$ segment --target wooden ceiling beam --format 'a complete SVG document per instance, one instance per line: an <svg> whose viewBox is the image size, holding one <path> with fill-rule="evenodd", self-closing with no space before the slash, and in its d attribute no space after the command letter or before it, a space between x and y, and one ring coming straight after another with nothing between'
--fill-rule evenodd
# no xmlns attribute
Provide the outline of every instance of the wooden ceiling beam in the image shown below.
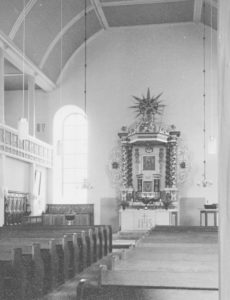
<svg viewBox="0 0 230 300"><path fill-rule="evenodd" d="M174 3L190 1L191 0L122 0L113 0L115 1L105 2L101 2L101 6L103 7L116 6L120 6L135 5L152 4L157 4L170 3Z"/></svg>
<svg viewBox="0 0 230 300"><path fill-rule="evenodd" d="M39 87L45 91L51 91L55 89L56 85L29 59L23 55L22 51L10 40L8 36L7 36L2 32L0 30L0 47L3 49L5 58L6 59L14 66L20 71L30 75L34 76L36 83Z"/></svg>
<svg viewBox="0 0 230 300"><path fill-rule="evenodd" d="M99 0L91 0L91 4L93 7L99 21L102 27L102 28L107 29L109 28L109 25L102 8L101 4Z"/></svg>
<svg viewBox="0 0 230 300"><path fill-rule="evenodd" d="M200 23L201 21L202 10L203 4L203 0L194 0L194 6L193 17L193 21L196 23Z"/></svg>

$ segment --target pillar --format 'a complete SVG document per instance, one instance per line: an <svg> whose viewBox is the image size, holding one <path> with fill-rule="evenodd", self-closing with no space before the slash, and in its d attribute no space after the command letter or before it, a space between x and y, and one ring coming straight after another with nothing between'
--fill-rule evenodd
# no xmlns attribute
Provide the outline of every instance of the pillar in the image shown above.
<svg viewBox="0 0 230 300"><path fill-rule="evenodd" d="M35 137L35 80L34 76L30 75L28 77L28 108L27 113L28 111L28 118L27 116L28 121L29 131L29 135ZM34 192L35 180L35 176L36 166L33 162L30 166L30 185L29 183L30 189L30 199L29 199L31 207L31 215L36 215L36 207L37 195L36 196Z"/></svg>
<svg viewBox="0 0 230 300"><path fill-rule="evenodd" d="M4 51L0 46L0 123L3 124L5 123L5 117L4 106L5 108L4 101Z"/></svg>
<svg viewBox="0 0 230 300"><path fill-rule="evenodd" d="M220 215L219 222L219 269L219 287L220 289L219 300L228 300L230 296L230 286L229 282L230 274L230 129L229 131L230 125L230 78L230 0L219 0L218 18L219 22L218 27L218 65L219 69L218 78L218 99L219 143L218 153L219 175L218 181L219 215Z"/></svg>
<svg viewBox="0 0 230 300"><path fill-rule="evenodd" d="M4 205L4 201L5 183L5 155L0 154L0 227L3 226L4 222L4 212L5 210Z"/></svg>
<svg viewBox="0 0 230 300"><path fill-rule="evenodd" d="M4 196L5 178L5 155L1 154L0 155L0 225L1 227L4 223ZM4 52L2 48L0 46L0 124L4 124L5 123L5 119L4 114L5 116L4 107Z"/></svg>
<svg viewBox="0 0 230 300"><path fill-rule="evenodd" d="M30 166L29 183L29 194L30 192L29 198L29 202L31 209L31 215L36 215L36 203L35 203L37 199L37 195L35 195L34 186L35 188L35 175L36 167L35 163L31 163Z"/></svg>
<svg viewBox="0 0 230 300"><path fill-rule="evenodd" d="M29 134L35 137L35 80L34 76L28 76L28 91L29 109L29 119L28 117L29 123Z"/></svg>

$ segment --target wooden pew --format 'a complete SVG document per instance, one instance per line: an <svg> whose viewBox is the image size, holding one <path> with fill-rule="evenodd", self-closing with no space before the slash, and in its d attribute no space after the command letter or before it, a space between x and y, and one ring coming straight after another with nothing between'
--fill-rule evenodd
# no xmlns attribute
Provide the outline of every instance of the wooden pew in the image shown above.
<svg viewBox="0 0 230 300"><path fill-rule="evenodd" d="M0 259L2 256L1 270L0 291L0 299L36 299L50 291L88 266L99 259L109 251L110 230L105 226L39 226L38 227L24 225L20 226L7 226L0 229L0 238L1 242L0 253ZM14 260L10 254L10 250L16 247L21 249L21 258L20 271L24 276L21 275L14 279L17 273L12 266L11 274L16 274L8 278L4 275L10 270L10 265L14 266ZM22 286L18 293L18 286Z"/></svg>
<svg viewBox="0 0 230 300"><path fill-rule="evenodd" d="M18 299L20 300L24 298L25 294L25 284L26 276L23 265L22 257L22 253L21 249L15 249L11 250L9 249L5 249L0 252L0 299Z"/></svg>
<svg viewBox="0 0 230 300"><path fill-rule="evenodd" d="M44 269L43 292L45 293L63 282L69 278L73 277L76 273L81 271L92 263L102 257L106 250L108 242L104 242L108 237L108 232L103 226L103 233L100 226L91 228L83 227L84 230L77 230L71 226L51 226L33 229L26 227L27 228L11 226L10 229L6 228L0 230L1 243L3 239L6 246L8 242L8 247L11 248L18 246L28 245L34 242L41 244L41 254L44 265ZM68 234L62 239L64 233L68 232Z"/></svg>
<svg viewBox="0 0 230 300"><path fill-rule="evenodd" d="M34 228L42 228L40 227L47 228L56 228L59 230L66 228L73 228L85 230L85 229L90 228L95 229L93 228L98 228L103 231L105 236L107 236L107 247L105 250L105 255L111 252L112 252L112 227L109 225L47 225L42 223L42 216L33 216L29 217L24 217L24 222L20 226L8 226L2 227L12 230L16 227L17 229L18 227L23 229L24 228L28 230L34 230Z"/></svg>
<svg viewBox="0 0 230 300"><path fill-rule="evenodd" d="M41 257L39 244L35 244L28 246L23 245L23 248L16 248L12 250L13 245L7 245L1 242L0 251L0 299L20 299L24 300L37 299L43 295L43 284L44 272L43 265Z"/></svg>
<svg viewBox="0 0 230 300"><path fill-rule="evenodd" d="M5 247L11 248L17 246L22 248L31 246L31 244L35 243L39 243L41 250L41 257L42 261L39 262L44 266L44 286L43 290L46 292L65 282L69 278L74 276L75 272L76 260L74 254L70 257L70 252L68 244L70 240L77 239L76 234L70 237L66 236L54 239L50 239L49 237L32 237L34 238L16 237L6 238L3 240L1 240L1 244ZM78 245L72 247L76 254L78 247Z"/></svg>
<svg viewBox="0 0 230 300"><path fill-rule="evenodd" d="M8 230L0 229L0 238L6 232L7 236L15 235L15 232L21 233L21 232L25 231L26 236L30 236L30 233L34 234L35 231L44 231L48 232L53 231L58 232L69 233L78 232L82 230L86 230L91 229L93 230L92 234L94 251L94 255L93 262L101 258L111 252L112 252L112 231L111 226L105 226L101 225L97 226L53 226L55 225L47 226L42 226L42 225L34 227L35 226L22 225L24 226L15 226L7 227Z"/></svg>
<svg viewBox="0 0 230 300"><path fill-rule="evenodd" d="M86 230L90 228L94 231L96 227L97 229L98 227L99 233L102 232L104 242L104 246L102 250L103 252L102 256L107 255L107 254L112 252L112 227L109 225L96 225L92 226L68 225L43 225L39 223L29 223L25 225L25 224L18 226L15 227L28 230L41 229L42 229L46 230L55 229L59 231L62 230L69 230L67 231L74 229L81 230L79 229ZM15 226L11 226L7 228L11 229L9 230L14 230Z"/></svg>
<svg viewBox="0 0 230 300"><path fill-rule="evenodd" d="M12 230L8 232L1 233L1 238L5 237L4 238L4 242L19 243L21 239L25 242L29 243L32 242L39 242L42 246L45 242L47 244L51 238L55 238L56 250L57 254L59 258L59 264L65 265L64 272L59 271L59 275L60 274L64 273L58 281L59 283L69 278L73 277L76 273L81 271L95 261L99 259L96 251L99 247L98 242L94 234L94 240L92 236L92 231L90 228L87 232L82 230L77 233L75 229L73 233L69 233L63 237L64 231L48 230L25 231L17 230ZM59 267L60 271L62 269Z"/></svg>
<svg viewBox="0 0 230 300"><path fill-rule="evenodd" d="M81 230L77 233L75 229L73 233L69 232L65 235L65 231L54 231L56 230L48 231L39 230L33 231L17 231L11 231L8 235L6 231L1 235L1 239L4 239L5 241L14 240L13 242L19 242L21 239L28 242L34 242L38 241L40 243L47 244L50 239L55 239L56 251L58 256L61 264L63 265L63 259L66 267L64 273L64 279L59 279L59 282L74 276L74 274L81 271L92 263L95 256L93 251L94 251L92 235L92 229L87 232Z"/></svg>

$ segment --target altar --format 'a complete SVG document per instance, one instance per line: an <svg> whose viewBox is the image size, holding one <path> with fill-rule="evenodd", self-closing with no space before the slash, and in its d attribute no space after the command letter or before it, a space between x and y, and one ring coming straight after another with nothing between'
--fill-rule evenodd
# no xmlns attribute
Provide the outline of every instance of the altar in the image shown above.
<svg viewBox="0 0 230 300"><path fill-rule="evenodd" d="M166 209L155 209L151 210L147 209L143 208L145 209L128 209L122 210L122 208L119 212L120 224L120 230L123 231L136 230L134 231L143 230L148 230L155 227L157 225L172 225L176 226L177 224L177 215L178 211L174 209L164 210Z"/></svg>
<svg viewBox="0 0 230 300"><path fill-rule="evenodd" d="M120 141L120 160L112 161L112 168L120 174L119 188L121 209L119 213L120 226L121 230L147 230L158 225L178 225L179 207L178 202L178 171L186 169L186 161L178 161L178 141L181 133L176 129L175 125L167 125L162 122L162 118L164 106L159 98L161 95L151 97L149 88L146 95L141 98L135 97L136 105L132 106L137 112L137 120L129 126L122 126L121 130L118 134Z"/></svg>

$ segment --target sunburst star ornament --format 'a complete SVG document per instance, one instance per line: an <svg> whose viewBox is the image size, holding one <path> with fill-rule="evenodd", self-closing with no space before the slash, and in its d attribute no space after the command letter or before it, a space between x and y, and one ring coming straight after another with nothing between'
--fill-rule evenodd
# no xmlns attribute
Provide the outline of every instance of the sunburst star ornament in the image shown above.
<svg viewBox="0 0 230 300"><path fill-rule="evenodd" d="M146 97L144 96L141 98L134 96L133 97L135 100L136 102L137 103L129 108L134 108L137 113L137 115L136 117L142 116L153 115L157 115L155 114L161 115L165 106L159 98L163 94L161 93L156 96L150 96L150 89L148 88Z"/></svg>

